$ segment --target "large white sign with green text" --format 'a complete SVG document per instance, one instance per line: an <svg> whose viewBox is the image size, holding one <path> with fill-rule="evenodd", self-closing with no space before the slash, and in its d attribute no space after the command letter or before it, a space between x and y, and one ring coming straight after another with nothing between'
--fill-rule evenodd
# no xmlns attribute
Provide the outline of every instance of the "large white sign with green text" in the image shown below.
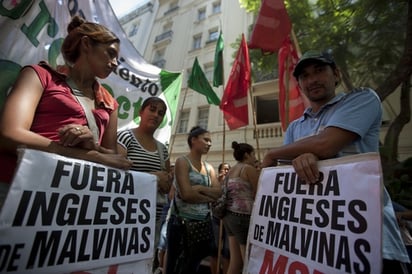
<svg viewBox="0 0 412 274"><path fill-rule="evenodd" d="M60 47L67 32L66 28L72 16L79 15L90 21L96 22L104 25L117 34L121 41L119 66L108 78L99 80L112 94L119 102L118 118L119 129L134 127L139 123L139 111L143 100L150 96L160 96L168 104L168 111L164 120L157 133L157 138L165 144L169 141L172 127L175 118L182 77L180 73L176 73L165 71L146 62L127 38L107 0L94 1L90 0L6 0L0 2L0 27L1 31L0 48L0 108L3 103L8 92L22 67L28 64L35 64L43 60L54 66L64 64L60 51Z"/></svg>

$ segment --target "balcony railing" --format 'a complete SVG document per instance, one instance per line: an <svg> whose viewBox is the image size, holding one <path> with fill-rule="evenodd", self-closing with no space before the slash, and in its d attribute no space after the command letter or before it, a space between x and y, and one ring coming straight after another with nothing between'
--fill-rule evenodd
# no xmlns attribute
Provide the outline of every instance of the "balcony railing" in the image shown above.
<svg viewBox="0 0 412 274"><path fill-rule="evenodd" d="M259 138L259 139L272 138L281 138L283 134L282 127L281 129L281 125L275 125L274 127L272 123L270 126L264 126L266 127L259 126L254 132L253 137L254 139Z"/></svg>
<svg viewBox="0 0 412 274"><path fill-rule="evenodd" d="M172 7L163 14L166 15L167 15L175 11L179 8L179 6L176 6Z"/></svg>
<svg viewBox="0 0 412 274"><path fill-rule="evenodd" d="M153 61L152 64L160 68L164 68L165 64L166 64L166 60L164 59L158 59L160 60Z"/></svg>
<svg viewBox="0 0 412 274"><path fill-rule="evenodd" d="M171 39L173 35L173 31L171 30L168 31L163 33L155 37L155 43L165 40L169 38Z"/></svg>

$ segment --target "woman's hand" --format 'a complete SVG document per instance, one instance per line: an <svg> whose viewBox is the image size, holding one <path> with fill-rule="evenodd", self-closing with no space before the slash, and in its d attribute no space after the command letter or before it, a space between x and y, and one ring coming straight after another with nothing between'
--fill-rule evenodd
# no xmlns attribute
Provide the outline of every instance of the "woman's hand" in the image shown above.
<svg viewBox="0 0 412 274"><path fill-rule="evenodd" d="M109 166L120 169L127 170L131 168L133 163L133 162L122 155L120 154L109 154L101 153L96 151L95 153L97 153L96 156L95 162L96 162Z"/></svg>
<svg viewBox="0 0 412 274"><path fill-rule="evenodd" d="M169 193L171 185L170 176L169 178L169 173L165 171L157 171L152 173L158 177L158 190L161 194L165 194Z"/></svg>
<svg viewBox="0 0 412 274"><path fill-rule="evenodd" d="M64 126L57 131L59 131L60 139L59 144L66 146L73 147L77 147L90 150L98 150L98 146L96 144L96 140L94 140L93 134L90 129L86 126L75 124L70 124Z"/></svg>
<svg viewBox="0 0 412 274"><path fill-rule="evenodd" d="M196 185L192 186L192 191L199 193L197 194L203 196L203 202L213 202L217 200L217 198L215 194L210 191L211 189L212 188L208 187L201 185Z"/></svg>

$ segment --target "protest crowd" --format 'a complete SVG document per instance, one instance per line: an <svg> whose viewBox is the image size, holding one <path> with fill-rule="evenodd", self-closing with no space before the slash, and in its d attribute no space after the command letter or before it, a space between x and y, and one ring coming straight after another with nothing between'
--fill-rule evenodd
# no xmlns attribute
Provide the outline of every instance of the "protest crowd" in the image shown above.
<svg viewBox="0 0 412 274"><path fill-rule="evenodd" d="M168 147L155 138L155 132L160 126L167 112L167 105L160 97L150 96L143 101L139 111L140 122L138 127L117 131L118 104L107 89L97 81L96 77L104 79L118 66L120 39L105 26L74 16L67 28L68 36L64 39L61 50L66 64L55 69L45 62L29 65L22 69L1 111L0 124L0 209L7 196L18 161L18 150L23 147L104 165L110 167L114 186L123 179L123 191L133 194L133 187L127 184L129 178L117 174L115 170L132 171L154 175L156 180L155 214L149 217L148 210L150 201L141 200L136 202L143 213L139 216L141 222L154 218L154 236L151 272L158 274L194 274L204 270L204 260L209 262L209 273L240 274L248 259L248 241L251 236L250 224L259 184L259 177L265 168L287 165L292 166L298 176L299 184L315 185L322 181L322 175L319 169L319 161L363 153L378 152L382 110L376 92L370 88L358 88L346 93L337 93L335 89L341 81L339 68L330 52L314 50L304 53L294 68L293 73L303 94L308 98L309 104L302 116L288 126L284 139L284 145L267 151L262 161L257 159L258 149L250 144L232 140L233 159L227 160L218 167L213 166L205 160L213 142L209 131L199 126L193 127L187 135L187 153L171 163ZM394 205L387 191L383 187L382 214L382 273L411 273L411 241L407 249L398 222L409 231L406 220L412 220L412 215L407 209L395 216ZM120 209L129 201L119 199L111 202L118 214L126 220L129 213ZM150 232L146 234L136 228L135 232L145 238L139 251L144 253ZM352 216L360 223L365 220L353 209ZM69 171L62 162L60 172L63 176ZM97 176L98 171L91 170L90 177ZM59 215L61 224L67 220ZM31 198L25 196L27 204Z"/></svg>

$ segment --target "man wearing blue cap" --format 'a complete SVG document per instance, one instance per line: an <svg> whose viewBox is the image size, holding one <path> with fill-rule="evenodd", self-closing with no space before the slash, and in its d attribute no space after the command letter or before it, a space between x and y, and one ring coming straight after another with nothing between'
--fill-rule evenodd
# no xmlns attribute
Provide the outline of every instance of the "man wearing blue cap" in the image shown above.
<svg viewBox="0 0 412 274"><path fill-rule="evenodd" d="M375 91L369 88L357 88L347 93L336 94L336 88L340 81L340 72L330 52L312 51L305 52L295 67L293 74L297 80L301 90L310 101L310 105L301 117L291 123L286 132L283 146L269 150L266 154L262 163L263 167L275 166L280 159L286 159L291 160L295 170L301 179L309 183L315 183L319 177L319 171L317 165L318 160L328 159L361 153L378 152L379 146L379 134L382 112L380 100ZM405 247L402 241L389 194L384 188L383 207L383 243L382 247L383 265L383 273L409 273L410 263Z"/></svg>

